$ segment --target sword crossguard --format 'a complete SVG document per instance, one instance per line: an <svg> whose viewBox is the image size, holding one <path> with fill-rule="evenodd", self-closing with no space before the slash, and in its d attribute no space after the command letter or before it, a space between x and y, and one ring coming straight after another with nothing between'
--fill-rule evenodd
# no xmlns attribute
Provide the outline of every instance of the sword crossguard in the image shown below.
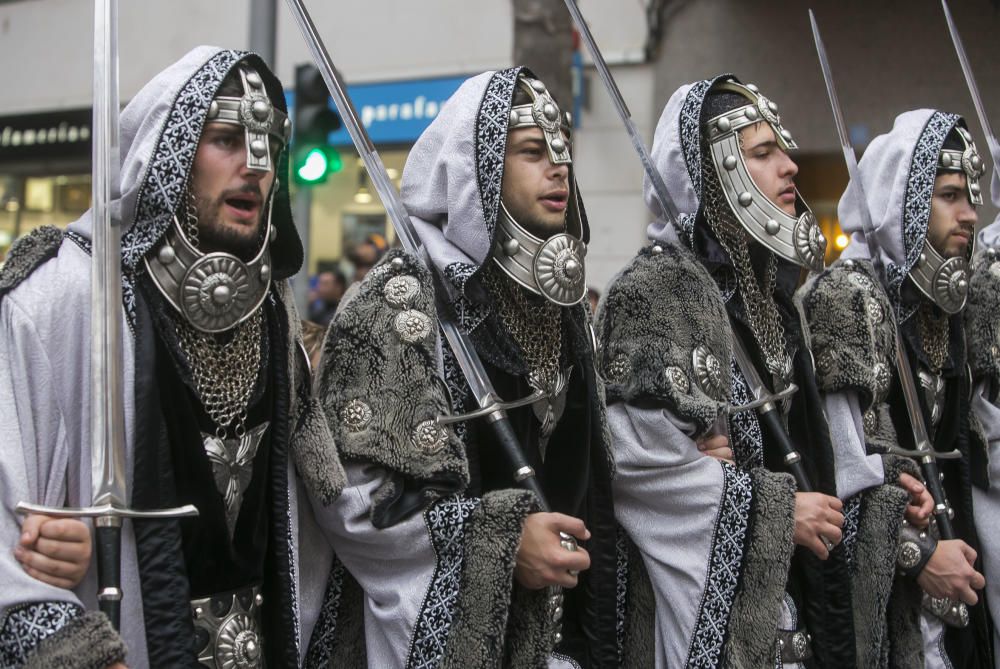
<svg viewBox="0 0 1000 669"><path fill-rule="evenodd" d="M23 502L19 502L14 509L19 514L25 515L35 513L58 518L97 518L100 525L102 518L127 518L160 519L179 517L190 517L199 515L198 509L190 504L169 509L151 510L135 510L108 504L86 507L51 507Z"/></svg>
<svg viewBox="0 0 1000 669"><path fill-rule="evenodd" d="M897 446L889 446L888 453L916 459L920 459L929 458L935 460L947 460L962 459L962 453L956 449L951 451L940 452L932 450L925 450L919 449L915 450L907 449Z"/></svg>
<svg viewBox="0 0 1000 669"><path fill-rule="evenodd" d="M732 415L764 407L769 404L773 405L769 408L775 408L776 403L792 396L797 392L798 388L797 384L791 383L787 387L776 393L763 393L753 401L742 405L730 405L724 410L730 415Z"/></svg>
<svg viewBox="0 0 1000 669"><path fill-rule="evenodd" d="M516 400L508 401L503 401L493 396L489 396L480 409L457 415L441 415L435 419L438 425L443 426L494 415L498 412L505 412L509 410L533 404L538 401L550 397L549 393L539 390L530 395Z"/></svg>

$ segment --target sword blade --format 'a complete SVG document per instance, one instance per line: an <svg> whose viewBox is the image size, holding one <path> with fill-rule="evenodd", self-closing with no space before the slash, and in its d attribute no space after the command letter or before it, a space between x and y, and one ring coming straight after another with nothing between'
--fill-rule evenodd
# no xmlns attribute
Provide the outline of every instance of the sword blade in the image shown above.
<svg viewBox="0 0 1000 669"><path fill-rule="evenodd" d="M943 492L937 472L936 460L923 415L923 411L907 353L897 325L895 331L896 357L895 363L905 401L916 450L920 452L927 486L935 500L937 517L942 536L953 538ZM848 190L860 217L866 243L876 272L886 279L876 238L867 199L861 179L854 149L850 141L826 52L814 13L809 9L810 19L814 40L850 179ZM946 532L952 536L945 536Z"/></svg>
<svg viewBox="0 0 1000 669"><path fill-rule="evenodd" d="M941 0L943 9L951 38L976 110L977 115L987 141L994 164L994 170L997 170L1000 165L1000 145L994 133L990 122L985 110L984 104L962 41L946 0Z"/></svg>
<svg viewBox="0 0 1000 669"><path fill-rule="evenodd" d="M669 194L661 176L655 168L650 154L632 118L628 107L584 18L575 0L565 0L566 6L588 51L600 77L612 101L613 106L620 117L633 146L637 153L644 170L652 185L655 196L659 203L662 211L672 224L676 224L679 216L676 206Z"/></svg>
<svg viewBox="0 0 1000 669"><path fill-rule="evenodd" d="M113 219L110 208L111 199L118 190L120 163L117 28L118 20L117 0L95 0L94 78L93 83L93 238L91 316L91 445L93 499L95 505L108 503L121 506L126 503L124 437L124 391L122 377L122 349L120 242L121 234L120 221Z"/></svg>

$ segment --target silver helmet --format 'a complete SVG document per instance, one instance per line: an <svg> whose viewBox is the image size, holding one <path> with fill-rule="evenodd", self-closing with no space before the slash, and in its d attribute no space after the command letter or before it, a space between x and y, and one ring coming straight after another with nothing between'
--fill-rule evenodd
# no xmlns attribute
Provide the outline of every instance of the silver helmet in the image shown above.
<svg viewBox="0 0 1000 669"><path fill-rule="evenodd" d="M516 84L530 96L532 103L512 107L509 115L508 130L526 127L538 127L542 130L551 163L570 165L569 192L566 214L566 231L543 240L529 232L513 218L502 200L497 223L497 237L492 256L494 261L506 275L523 287L560 306L569 306L579 303L587 294L584 263L586 246L582 240L583 228L578 192L571 168L572 162L570 150L570 114L562 112L542 81L521 74Z"/></svg>
<svg viewBox="0 0 1000 669"><path fill-rule="evenodd" d="M174 220L158 246L144 258L145 265L154 284L167 301L197 330L208 333L223 332L246 320L260 307L270 287L271 271L270 244L276 236L276 229L270 222L278 182L276 178L266 200L267 221L261 247L253 259L247 262L230 253L220 252L205 253L198 249L197 229L197 211L192 201L181 215L185 219L183 224L175 211ZM287 115L275 107L268 95L261 75L247 63L239 63L237 69L243 92L241 97L217 96L210 102L205 123L226 123L245 127L247 168L267 172L274 171L274 159L289 140L291 128ZM272 157L271 145L272 139L280 147Z"/></svg>
<svg viewBox="0 0 1000 669"><path fill-rule="evenodd" d="M782 258L814 271L821 270L824 265L826 240L819 228L815 217L796 189L796 204L797 216L790 215L773 203L759 188L750 175L740 147L739 130L761 122L769 124L781 149L787 151L798 148L789 131L783 127L776 104L761 94L755 85L728 80L716 84L712 90L735 93L747 99L747 103L708 120L704 131L709 148L712 163L730 209L745 230L757 241Z"/></svg>
<svg viewBox="0 0 1000 669"><path fill-rule="evenodd" d="M925 238L919 258L910 270L909 277L922 294L948 314L959 313L965 306L969 289L969 259L973 256L974 236L966 255L946 259ZM942 148L937 163L937 172L953 172L965 174L967 179L967 190L970 201L974 206L981 206L983 202L980 179L985 172L985 165L968 130L960 125L955 125L952 136L957 136L962 149Z"/></svg>

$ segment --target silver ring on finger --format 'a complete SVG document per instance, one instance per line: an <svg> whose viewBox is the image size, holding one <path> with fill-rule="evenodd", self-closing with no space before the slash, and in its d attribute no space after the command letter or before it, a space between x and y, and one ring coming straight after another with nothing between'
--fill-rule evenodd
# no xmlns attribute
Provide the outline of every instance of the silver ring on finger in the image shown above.
<svg viewBox="0 0 1000 669"><path fill-rule="evenodd" d="M578 545L574 537L564 532L559 532L560 542L561 547L568 551L573 552L577 551Z"/></svg>
<svg viewBox="0 0 1000 669"><path fill-rule="evenodd" d="M579 570L573 569L568 569L567 572L570 576L577 577L579 576L580 572Z"/></svg>
<svg viewBox="0 0 1000 669"><path fill-rule="evenodd" d="M826 549L831 553L834 548L834 543L828 539L822 536L819 537Z"/></svg>

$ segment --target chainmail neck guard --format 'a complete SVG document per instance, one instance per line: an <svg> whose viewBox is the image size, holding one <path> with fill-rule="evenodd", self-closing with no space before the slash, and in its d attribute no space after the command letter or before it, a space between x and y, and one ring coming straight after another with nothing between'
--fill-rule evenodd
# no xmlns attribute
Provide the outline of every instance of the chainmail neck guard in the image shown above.
<svg viewBox="0 0 1000 669"><path fill-rule="evenodd" d="M561 307L540 297L532 295L491 265L487 265L482 273L483 285L494 300L497 317L507 329L514 341L523 352L529 371L529 382L534 388L548 392L555 390L559 383L562 342L562 312Z"/></svg>
<svg viewBox="0 0 1000 669"><path fill-rule="evenodd" d="M702 172L703 180L702 209L705 221L728 256L736 276L738 293L743 302L749 327L763 355L769 372L784 388L791 382L792 370L791 358L788 352L782 319L773 295L777 278L777 259L773 253L768 252L766 276L763 287L754 271L750 257L749 236L728 205L707 153L702 152Z"/></svg>

